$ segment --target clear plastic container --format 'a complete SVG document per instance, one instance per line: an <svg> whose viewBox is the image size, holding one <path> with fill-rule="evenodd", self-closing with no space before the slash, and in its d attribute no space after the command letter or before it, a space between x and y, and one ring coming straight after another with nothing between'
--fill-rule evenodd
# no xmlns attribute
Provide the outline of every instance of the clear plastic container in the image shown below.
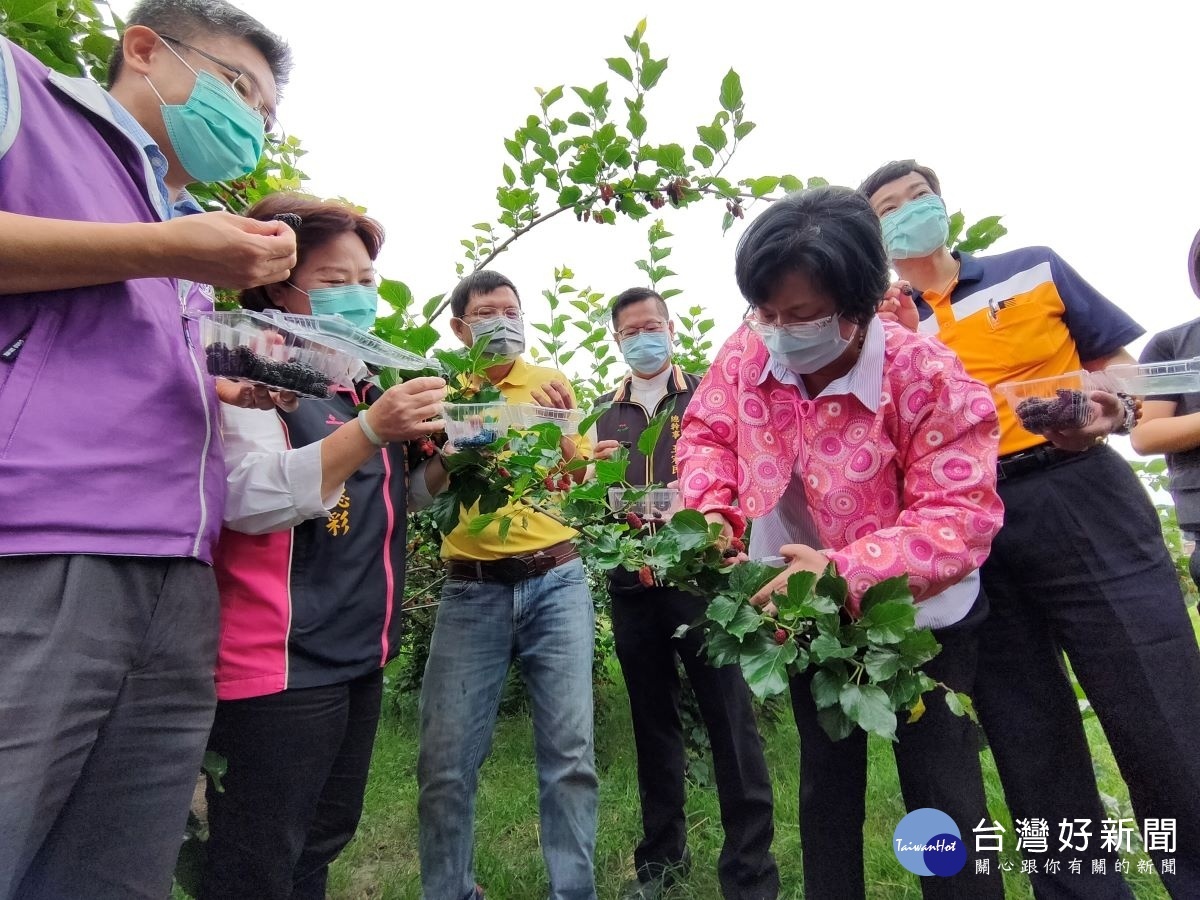
<svg viewBox="0 0 1200 900"><path fill-rule="evenodd" d="M1137 365L1127 364L1109 366L1104 372L1123 391L1141 396L1150 395L1167 395L1200 392L1200 356L1189 359Z"/></svg>
<svg viewBox="0 0 1200 900"><path fill-rule="evenodd" d="M1048 429L1085 427L1095 418L1096 405L1087 399L1090 391L1108 387L1101 384L1089 373L1081 369L1056 376L1025 381L1000 383L997 388L1004 397L1020 423L1028 431L1041 435Z"/></svg>
<svg viewBox="0 0 1200 900"><path fill-rule="evenodd" d="M649 489L641 499L632 499L640 489L632 488L610 488L608 492L609 504L614 511L635 513L646 522L667 520L676 512L682 509L682 495L678 489L670 488Z"/></svg>
<svg viewBox="0 0 1200 900"><path fill-rule="evenodd" d="M294 330L307 334L326 346L349 353L371 366L397 369L407 377L424 372L431 374L443 374L442 365L436 360L426 360L354 326L339 316L307 316L268 310L267 316L284 322Z"/></svg>
<svg viewBox="0 0 1200 900"><path fill-rule="evenodd" d="M481 448L490 444L507 433L512 421L509 404L502 402L478 404L463 404L445 403L442 408L447 437L459 449Z"/></svg>
<svg viewBox="0 0 1200 900"><path fill-rule="evenodd" d="M534 404L515 404L520 426L528 428L537 425L546 423L556 425L564 436L576 435L580 424L583 418L583 411L577 408L571 409L563 409L539 406Z"/></svg>
<svg viewBox="0 0 1200 900"><path fill-rule="evenodd" d="M311 398L326 398L337 388L349 388L362 365L354 355L327 345L306 332L278 319L248 310L194 313L189 316L197 321L209 374L237 381L253 383Z"/></svg>

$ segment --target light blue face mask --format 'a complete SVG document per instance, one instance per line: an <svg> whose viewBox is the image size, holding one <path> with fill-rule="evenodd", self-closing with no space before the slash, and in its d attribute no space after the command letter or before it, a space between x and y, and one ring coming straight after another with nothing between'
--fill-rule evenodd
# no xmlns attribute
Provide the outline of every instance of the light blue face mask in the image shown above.
<svg viewBox="0 0 1200 900"><path fill-rule="evenodd" d="M891 259L898 260L929 256L946 243L948 236L948 218L945 206L941 198L933 193L906 203L898 209L882 217L881 224L884 242Z"/></svg>
<svg viewBox="0 0 1200 900"><path fill-rule="evenodd" d="M312 315L338 315L357 328L367 330L372 326L376 319L378 305L378 291L374 285L347 284L328 287L316 288L306 292L296 287L309 297Z"/></svg>
<svg viewBox="0 0 1200 900"><path fill-rule="evenodd" d="M644 332L622 340L619 346L625 361L635 373L646 375L658 373L667 364L671 357L670 333L666 331L660 332Z"/></svg>
<svg viewBox="0 0 1200 900"><path fill-rule="evenodd" d="M243 176L254 170L263 151L265 136L265 126L262 117L247 105L225 81L206 71L197 72L164 40L164 44L190 70L196 74L196 82L186 103L181 105L167 105L147 76L147 81L160 101L165 128L179 162L190 177L201 182L223 181Z"/></svg>
<svg viewBox="0 0 1200 900"><path fill-rule="evenodd" d="M752 323L752 329L760 335L772 358L789 370L802 375L812 374L827 366L840 357L850 343L850 338L842 337L839 318L835 315L818 323L807 323L784 326L775 326Z"/></svg>

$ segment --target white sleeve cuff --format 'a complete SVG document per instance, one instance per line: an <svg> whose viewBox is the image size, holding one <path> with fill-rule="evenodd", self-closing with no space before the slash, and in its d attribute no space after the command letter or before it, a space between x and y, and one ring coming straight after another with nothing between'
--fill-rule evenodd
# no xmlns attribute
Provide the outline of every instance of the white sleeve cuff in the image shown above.
<svg viewBox="0 0 1200 900"><path fill-rule="evenodd" d="M337 485L327 496L321 497L322 472L321 441L288 451L284 456L284 474L292 495L296 514L303 519L328 516L341 497L344 489L344 483Z"/></svg>

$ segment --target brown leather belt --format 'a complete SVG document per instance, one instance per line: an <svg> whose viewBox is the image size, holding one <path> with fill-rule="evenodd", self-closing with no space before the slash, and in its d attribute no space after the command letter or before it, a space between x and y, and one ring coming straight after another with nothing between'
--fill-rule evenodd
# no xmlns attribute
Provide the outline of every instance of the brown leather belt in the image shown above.
<svg viewBox="0 0 1200 900"><path fill-rule="evenodd" d="M533 553L486 561L450 560L447 565L448 577L453 580L460 580L514 584L529 578L544 574L561 565L579 558L578 551L572 541L564 541Z"/></svg>

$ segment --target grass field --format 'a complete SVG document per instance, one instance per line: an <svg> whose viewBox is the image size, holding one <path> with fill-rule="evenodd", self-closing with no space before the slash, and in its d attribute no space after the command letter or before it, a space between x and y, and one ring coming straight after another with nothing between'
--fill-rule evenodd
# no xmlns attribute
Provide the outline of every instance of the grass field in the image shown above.
<svg viewBox="0 0 1200 900"><path fill-rule="evenodd" d="M386 712L378 738L364 817L357 837L336 864L331 876L330 895L337 900L417 900L419 896L416 808L416 701L408 696ZM476 828L476 874L491 900L539 900L547 895L539 844L531 727L527 715L514 715L500 721L492 753L482 771ZM632 852L641 831L635 764L627 697L619 677L598 692L596 744L601 787L596 873L599 900L616 900L624 883L632 877ZM889 900L921 897L917 877L902 869L890 849L893 830L904 813L893 757L886 742L872 742L870 752L869 818L866 829L866 868L869 897ZM781 869L782 898L803 898L798 827L798 784L797 739L789 708L786 719L765 733L776 798L776 835L773 848ZM693 865L689 880L671 891L672 900L720 900L715 870L722 837L715 790L691 787L687 809ZM1005 876L1008 898L1033 898L1027 876L1021 874L1010 822L990 753L983 754L989 810L1007 828L1006 858L1014 870ZM1102 793L1110 796L1122 816L1132 816L1127 795L1097 721L1087 722ZM1138 900L1155 900L1168 897L1156 875L1137 873L1138 855L1133 855L1128 878Z"/></svg>

